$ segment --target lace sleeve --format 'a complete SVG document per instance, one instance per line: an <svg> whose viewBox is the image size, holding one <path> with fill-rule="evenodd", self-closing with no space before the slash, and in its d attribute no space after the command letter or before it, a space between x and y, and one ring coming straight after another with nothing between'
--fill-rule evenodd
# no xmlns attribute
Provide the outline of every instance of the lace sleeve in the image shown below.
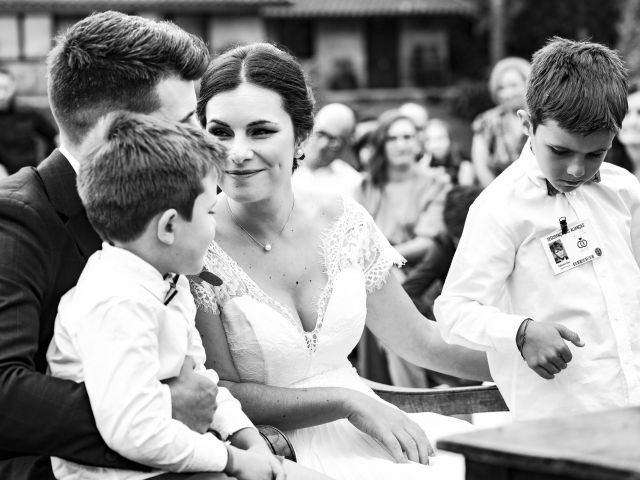
<svg viewBox="0 0 640 480"><path fill-rule="evenodd" d="M345 209L352 232L350 236L353 240L352 244L354 248L353 254L356 261L364 271L366 291L370 293L382 287L388 276L393 265L400 267L405 264L405 260L391 245L376 225L373 219L363 207L354 202L345 199Z"/></svg>
<svg viewBox="0 0 640 480"><path fill-rule="evenodd" d="M189 277L190 287L198 310L214 314L219 314L220 312L214 291L213 292L214 287L204 282L198 280L194 280L194 277Z"/></svg>
<svg viewBox="0 0 640 480"><path fill-rule="evenodd" d="M221 286L215 287L193 276L189 277L190 288L198 310L216 315L220 313L224 304L229 297L229 282L227 281L220 254L220 249L214 241L210 246L205 257L205 268L210 271L215 273L224 281Z"/></svg>

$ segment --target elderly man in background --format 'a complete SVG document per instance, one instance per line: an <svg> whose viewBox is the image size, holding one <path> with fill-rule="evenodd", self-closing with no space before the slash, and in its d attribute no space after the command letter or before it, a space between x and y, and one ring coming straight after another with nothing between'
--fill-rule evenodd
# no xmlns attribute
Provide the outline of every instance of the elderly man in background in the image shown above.
<svg viewBox="0 0 640 480"><path fill-rule="evenodd" d="M306 157L293 177L294 188L307 190L312 189L318 189L335 192L352 197L362 178L360 173L344 160L349 155L353 155L350 151L352 136L357 122L353 110L344 104L336 103L331 103L320 109L316 114L314 130L304 148Z"/></svg>

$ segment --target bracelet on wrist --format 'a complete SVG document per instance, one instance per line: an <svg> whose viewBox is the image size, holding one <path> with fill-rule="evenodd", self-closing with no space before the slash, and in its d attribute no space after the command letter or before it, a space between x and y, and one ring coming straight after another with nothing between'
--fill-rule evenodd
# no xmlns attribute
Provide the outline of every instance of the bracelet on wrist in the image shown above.
<svg viewBox="0 0 640 480"><path fill-rule="evenodd" d="M516 345L523 359L524 359L523 349L526 342L526 337L527 329L530 323L534 320L530 318L526 318L522 323L519 329L519 331L516 337Z"/></svg>

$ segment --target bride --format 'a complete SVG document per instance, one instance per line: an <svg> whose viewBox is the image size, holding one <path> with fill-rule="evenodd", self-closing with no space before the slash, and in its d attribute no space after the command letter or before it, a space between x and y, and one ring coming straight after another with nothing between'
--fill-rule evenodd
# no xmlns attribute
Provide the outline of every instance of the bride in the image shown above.
<svg viewBox="0 0 640 480"><path fill-rule="evenodd" d="M191 283L198 307L197 326L202 335L210 367L214 368L255 423L267 423L284 429L291 441L301 464L338 479L439 478L462 478L464 467L461 457L441 451L435 457L431 444L441 435L459 432L470 427L466 422L429 413L408 415L378 398L361 380L347 359L366 325L388 347L419 366L469 378L489 379L485 354L444 344L433 322L422 318L389 270L404 261L383 236L364 209L348 199L317 192L294 192L290 176L304 156L301 145L313 128L313 98L298 62L293 57L269 44L254 44L230 50L213 61L202 80L197 112L202 125L229 149L216 213L217 235L208 252L205 267L220 276L224 282L219 288L200 283Z"/></svg>

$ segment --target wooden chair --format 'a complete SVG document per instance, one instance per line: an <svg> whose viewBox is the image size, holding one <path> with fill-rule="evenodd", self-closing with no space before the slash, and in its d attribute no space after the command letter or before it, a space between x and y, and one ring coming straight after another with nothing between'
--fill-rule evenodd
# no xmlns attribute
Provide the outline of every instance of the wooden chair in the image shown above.
<svg viewBox="0 0 640 480"><path fill-rule="evenodd" d="M474 413L507 411L508 409L503 398L495 385L489 385L435 389L424 389L397 387L364 380L381 398L408 413L431 412L446 415L462 415ZM258 426L259 431L274 454L283 456L289 460L296 461L295 450L284 433L275 427L267 426Z"/></svg>
<svg viewBox="0 0 640 480"><path fill-rule="evenodd" d="M378 396L408 413L431 412L443 415L461 415L475 413L509 411L503 398L495 385L489 385L447 388L406 388L387 385L365 380Z"/></svg>

